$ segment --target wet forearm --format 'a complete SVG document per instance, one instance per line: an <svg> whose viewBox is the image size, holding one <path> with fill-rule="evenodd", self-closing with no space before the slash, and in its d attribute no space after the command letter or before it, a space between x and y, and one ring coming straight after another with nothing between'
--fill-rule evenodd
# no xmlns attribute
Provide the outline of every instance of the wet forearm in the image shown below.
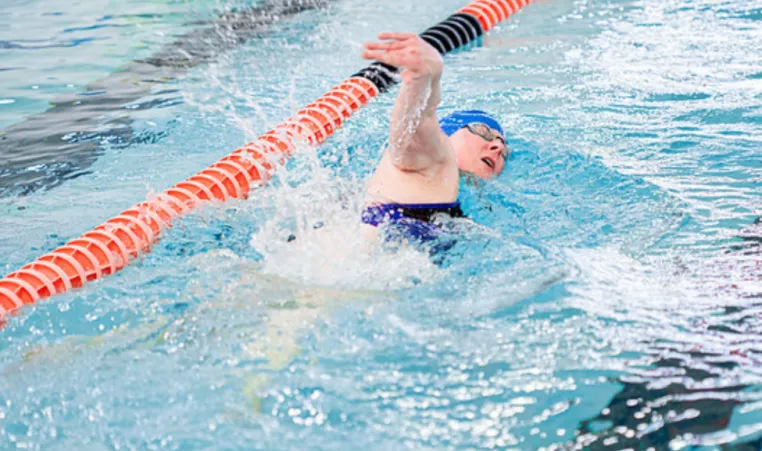
<svg viewBox="0 0 762 451"><path fill-rule="evenodd" d="M425 152L430 145L435 144L428 142L438 137L431 133L432 125L437 128L436 109L441 99L440 82L440 76L437 74L408 80L403 82L395 104L390 123L390 145L389 150L393 159L416 159L416 155L410 155L420 150Z"/></svg>
<svg viewBox="0 0 762 451"><path fill-rule="evenodd" d="M441 97L439 84L443 68L442 57L437 51L417 35L412 33L382 33L378 37L386 42L369 42L364 44L365 50L362 55L367 59L374 59L393 66L402 68L402 85L392 115L390 127L390 145L388 151L395 166L401 170L420 171L433 167L445 160L446 156L441 141L443 135L439 129L436 118L436 109Z"/></svg>

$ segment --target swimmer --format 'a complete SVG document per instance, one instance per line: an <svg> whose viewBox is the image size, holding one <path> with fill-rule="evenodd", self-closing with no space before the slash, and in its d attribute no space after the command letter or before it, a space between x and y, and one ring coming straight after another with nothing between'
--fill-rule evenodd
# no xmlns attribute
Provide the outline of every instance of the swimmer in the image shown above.
<svg viewBox="0 0 762 451"><path fill-rule="evenodd" d="M409 239L424 241L434 240L442 233L436 219L443 215L447 217L464 217L458 198L461 175L470 174L482 179L493 178L502 172L509 154L503 130L498 121L487 113L477 110L458 111L438 121L436 109L441 99L440 81L443 69L443 59L436 50L414 33L383 33L377 36L382 41L365 43L362 58L376 60L402 69L402 83L391 117L389 144L368 185L366 207L361 218L364 223L377 228L382 225L388 226Z"/></svg>

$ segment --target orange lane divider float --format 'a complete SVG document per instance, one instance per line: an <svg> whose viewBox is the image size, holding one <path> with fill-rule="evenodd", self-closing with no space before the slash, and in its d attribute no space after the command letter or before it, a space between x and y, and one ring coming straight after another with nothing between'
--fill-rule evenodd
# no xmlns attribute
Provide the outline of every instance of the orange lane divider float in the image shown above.
<svg viewBox="0 0 762 451"><path fill-rule="evenodd" d="M233 198L245 198L251 190L271 177L278 164L286 159L295 148L294 142L305 141L311 145L319 145L339 128L347 118L396 81L397 68L374 62L301 110L293 117L207 168L161 193L134 206L77 238L0 279L0 319L23 306L66 291L120 270L154 243L161 232L169 227L173 219L205 202ZM446 20L422 33L421 37L443 54L474 40L527 4L531 0L478 0L466 6Z"/></svg>

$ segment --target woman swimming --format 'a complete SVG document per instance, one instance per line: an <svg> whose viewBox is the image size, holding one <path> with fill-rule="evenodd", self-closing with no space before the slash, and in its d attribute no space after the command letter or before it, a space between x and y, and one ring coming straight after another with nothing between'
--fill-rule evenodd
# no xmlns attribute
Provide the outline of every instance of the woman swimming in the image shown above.
<svg viewBox="0 0 762 451"><path fill-rule="evenodd" d="M433 47L413 33L382 33L377 37L383 42L369 42L364 45L363 58L402 68L402 84L392 114L390 128L390 143L368 185L366 207L362 216L363 222L374 227L384 225L394 231L394 236L404 236L410 239L428 241L438 238L441 232L434 220L441 215L456 217L464 216L458 200L461 172L469 173L483 179L495 177L503 170L508 153L503 130L498 121L487 113L477 110L459 111L438 121L436 110L441 98L440 83L443 67L442 57Z"/></svg>

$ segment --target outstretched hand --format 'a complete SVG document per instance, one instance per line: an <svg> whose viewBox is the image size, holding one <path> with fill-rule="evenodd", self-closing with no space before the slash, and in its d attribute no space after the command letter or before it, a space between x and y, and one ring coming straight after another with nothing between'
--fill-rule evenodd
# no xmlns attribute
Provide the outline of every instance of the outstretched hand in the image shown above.
<svg viewBox="0 0 762 451"><path fill-rule="evenodd" d="M414 33L380 33L377 38L384 42L368 42L364 44L364 50L361 55L364 59L377 60L383 63L403 69L402 76L403 82L410 82L420 79L438 78L441 74L443 69L443 63L441 55L429 44Z"/></svg>

